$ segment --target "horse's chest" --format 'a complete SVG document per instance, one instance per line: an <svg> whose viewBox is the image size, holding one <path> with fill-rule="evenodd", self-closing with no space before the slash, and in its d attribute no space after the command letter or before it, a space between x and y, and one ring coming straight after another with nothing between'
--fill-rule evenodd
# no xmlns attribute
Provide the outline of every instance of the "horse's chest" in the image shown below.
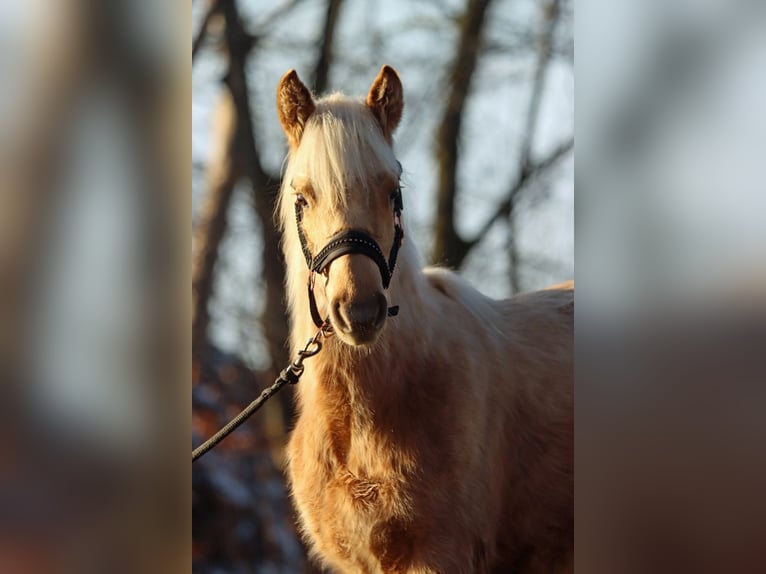
<svg viewBox="0 0 766 574"><path fill-rule="evenodd" d="M299 455L291 458L290 470L294 500L311 543L325 557L340 564L355 565L350 571L379 572L381 553L381 525L390 524L394 516L401 514L405 506L402 501L406 499L402 482L385 473L381 476L372 476L359 470L352 472L344 465L328 459L324 464L316 464L318 451L310 453L305 451L305 460Z"/></svg>
<svg viewBox="0 0 766 574"><path fill-rule="evenodd" d="M393 492L389 482L385 480L354 473L343 467L338 467L319 473L309 473L302 475L300 471L292 473L294 495L300 511L306 514L311 521L334 526L334 530L357 530L371 525L382 516L386 516L398 494Z"/></svg>

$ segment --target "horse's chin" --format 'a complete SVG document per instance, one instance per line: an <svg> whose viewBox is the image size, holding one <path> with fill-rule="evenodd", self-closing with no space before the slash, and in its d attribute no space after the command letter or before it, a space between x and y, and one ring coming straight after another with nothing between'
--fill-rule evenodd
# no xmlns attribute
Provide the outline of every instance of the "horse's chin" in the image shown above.
<svg viewBox="0 0 766 574"><path fill-rule="evenodd" d="M334 329L336 335L342 343L352 347L356 347L362 349L368 349L375 345L379 339L383 329L382 325L378 328L374 328L364 329L364 328L348 330Z"/></svg>

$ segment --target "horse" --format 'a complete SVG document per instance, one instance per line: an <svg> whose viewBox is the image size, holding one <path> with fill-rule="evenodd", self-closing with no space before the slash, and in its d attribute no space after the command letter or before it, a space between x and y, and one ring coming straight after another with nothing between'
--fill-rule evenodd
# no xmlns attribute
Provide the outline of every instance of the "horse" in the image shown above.
<svg viewBox="0 0 766 574"><path fill-rule="evenodd" d="M297 352L311 337L323 346L307 363L296 393L297 420L285 448L288 480L301 531L312 558L336 573L463 573L504 572L529 574L573 571L573 282L499 301L486 298L453 272L439 268L423 268L414 245L406 240L402 218L401 167L394 154L393 134L402 116L404 104L402 83L395 69L383 65L364 100L336 93L316 100L293 69L283 76L277 88L277 113L289 145L277 206L286 266L286 296L291 322L291 346Z"/></svg>

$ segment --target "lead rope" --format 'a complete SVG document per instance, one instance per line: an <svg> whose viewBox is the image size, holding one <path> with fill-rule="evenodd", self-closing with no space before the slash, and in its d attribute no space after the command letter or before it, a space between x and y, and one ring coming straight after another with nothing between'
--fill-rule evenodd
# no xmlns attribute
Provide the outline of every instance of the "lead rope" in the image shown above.
<svg viewBox="0 0 766 574"><path fill-rule="evenodd" d="M192 462L194 462L214 447L238 427L286 384L297 384L305 369L303 363L306 358L312 357L322 350L322 340L330 336L332 331L329 321L324 321L318 329L315 335L307 341L306 345L298 353L297 358L281 371L274 383L264 391L241 412L214 435L193 451Z"/></svg>

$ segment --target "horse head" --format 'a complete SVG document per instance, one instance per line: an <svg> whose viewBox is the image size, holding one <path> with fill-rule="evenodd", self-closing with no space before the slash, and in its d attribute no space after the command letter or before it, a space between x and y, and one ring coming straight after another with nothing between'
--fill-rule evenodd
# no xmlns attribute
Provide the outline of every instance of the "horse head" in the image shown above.
<svg viewBox="0 0 766 574"><path fill-rule="evenodd" d="M369 345L377 340L391 311L385 294L391 280L402 233L400 220L401 196L399 181L401 169L393 153L393 133L400 121L403 109L403 93L401 81L393 68L384 65L373 83L365 100L353 100L337 94L316 101L293 69L280 80L277 92L278 115L291 149L282 187L283 223L288 227L286 206L294 205L296 228L293 237L298 239L309 271L309 296L315 323L326 316L340 340L349 345ZM288 265L300 263L288 261Z"/></svg>

